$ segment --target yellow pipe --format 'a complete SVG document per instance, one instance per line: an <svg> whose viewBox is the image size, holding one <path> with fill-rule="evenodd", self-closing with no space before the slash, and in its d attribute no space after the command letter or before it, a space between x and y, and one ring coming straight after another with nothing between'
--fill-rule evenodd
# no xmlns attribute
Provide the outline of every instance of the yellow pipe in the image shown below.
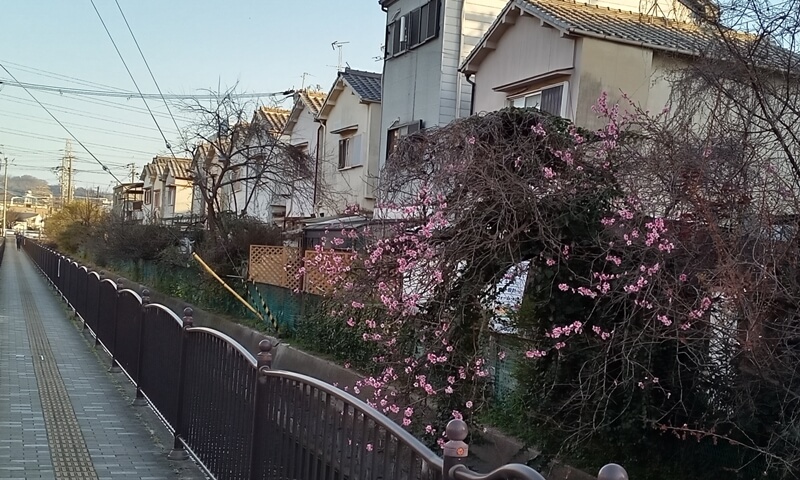
<svg viewBox="0 0 800 480"><path fill-rule="evenodd" d="M262 316L250 303L245 300L236 292L207 265L197 254L193 252L192 255L195 260L212 276L226 289L238 300L244 305L252 312L263 322L266 322Z"/></svg>

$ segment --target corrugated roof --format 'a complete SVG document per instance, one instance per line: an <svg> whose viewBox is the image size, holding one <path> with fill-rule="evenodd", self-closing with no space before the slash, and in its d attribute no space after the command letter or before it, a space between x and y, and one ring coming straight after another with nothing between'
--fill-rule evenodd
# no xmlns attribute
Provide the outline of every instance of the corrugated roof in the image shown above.
<svg viewBox="0 0 800 480"><path fill-rule="evenodd" d="M305 106L310 110L312 114L316 116L319 112L327 96L325 92L314 90L304 89L299 91L298 92L298 96Z"/></svg>
<svg viewBox="0 0 800 480"><path fill-rule="evenodd" d="M340 75L363 101L377 102L381 102L381 73L376 73L346 68L344 72L340 72Z"/></svg>
<svg viewBox="0 0 800 480"><path fill-rule="evenodd" d="M285 109L273 107L261 107L259 110L262 116L268 123L271 132L280 134L284 130L291 111Z"/></svg>

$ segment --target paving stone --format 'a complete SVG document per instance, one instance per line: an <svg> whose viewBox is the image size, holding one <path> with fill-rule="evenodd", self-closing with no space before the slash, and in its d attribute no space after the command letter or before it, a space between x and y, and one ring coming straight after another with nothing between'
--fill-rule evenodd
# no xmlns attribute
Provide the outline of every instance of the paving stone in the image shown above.
<svg viewBox="0 0 800 480"><path fill-rule="evenodd" d="M171 479L199 479L205 477L191 461L174 462L167 459L171 437L147 407L130 406L131 388L123 374L108 372L108 360L104 352L96 351L83 332L68 316L63 303L23 252L17 251L9 240L0 271L0 479L95 479L110 478L121 480L146 478Z"/></svg>

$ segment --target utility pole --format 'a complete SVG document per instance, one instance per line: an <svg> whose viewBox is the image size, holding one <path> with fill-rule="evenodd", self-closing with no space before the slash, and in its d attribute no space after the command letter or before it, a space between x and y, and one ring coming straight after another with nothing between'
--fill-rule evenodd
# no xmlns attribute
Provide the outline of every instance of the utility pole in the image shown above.
<svg viewBox="0 0 800 480"><path fill-rule="evenodd" d="M130 183L134 183L135 181L136 174L137 172L135 163L130 163L125 166L130 169L129 170L130 179Z"/></svg>
<svg viewBox="0 0 800 480"><path fill-rule="evenodd" d="M69 139L66 140L65 154L62 158L61 173L61 200L62 208L73 200L73 169L72 167L74 158L71 149L71 143Z"/></svg>
<svg viewBox="0 0 800 480"><path fill-rule="evenodd" d="M2 235L5 236L5 232L7 223L7 196L8 176L7 174L8 160L4 153L3 162L4 160L4 182L3 205L3 214Z"/></svg>

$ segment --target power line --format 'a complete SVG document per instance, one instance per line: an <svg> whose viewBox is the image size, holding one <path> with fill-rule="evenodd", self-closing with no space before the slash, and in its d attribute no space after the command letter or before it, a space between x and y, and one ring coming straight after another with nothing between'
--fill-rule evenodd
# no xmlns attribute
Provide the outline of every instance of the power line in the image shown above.
<svg viewBox="0 0 800 480"><path fill-rule="evenodd" d="M214 94L181 94L161 93L159 88L159 93L146 93L126 91L99 90L23 82L18 82L0 78L0 85L15 87L27 88L31 90L64 95L74 95L96 97L103 97L127 99L160 99L165 100L214 100L218 96ZM275 92L233 93L229 95L233 98L248 99L289 95L293 94L293 90L285 90L287 91Z"/></svg>
<svg viewBox="0 0 800 480"><path fill-rule="evenodd" d="M168 103L156 79L138 42L126 17L120 5L118 0L114 0L131 36L154 83L159 94L164 103L176 129L180 134L180 129L172 113Z"/></svg>
<svg viewBox="0 0 800 480"><path fill-rule="evenodd" d="M3 63L7 65L11 65L19 69L33 74L39 76L58 79L64 79L65 81L78 84L98 88L96 87L124 92L125 90L121 88L78 78L50 71L28 66L5 60L0 60Z"/></svg>
<svg viewBox="0 0 800 480"><path fill-rule="evenodd" d="M74 128L96 132L110 133L115 135L137 139L150 140L155 140L154 137L118 131L117 130L105 129L93 126L83 124L68 122L64 122L65 124ZM29 115L4 113L5 116L12 118L16 118L49 125L53 123L48 119Z"/></svg>
<svg viewBox="0 0 800 480"><path fill-rule="evenodd" d="M26 89L24 90L55 120L77 143L81 145L82 148L100 164L103 169L107 172L119 183L121 183L117 177L111 172L108 169L80 140L65 126L43 105L38 100L31 92ZM0 67L15 81L18 81L14 75L6 68L4 64L0 63Z"/></svg>
<svg viewBox="0 0 800 480"><path fill-rule="evenodd" d="M90 0L91 3L101 23L125 68L135 87L141 97L142 93L132 73L112 36L95 4L94 0ZM173 157L175 156L171 146L154 115L146 99L142 96L142 100L165 143L166 148L172 153Z"/></svg>
<svg viewBox="0 0 800 480"><path fill-rule="evenodd" d="M92 115L80 110L53 104L46 102L41 102L45 105L49 106L52 111L56 111L68 114L69 115L79 115L83 118L88 118L127 126L152 131L158 131L151 126L145 126L121 121L113 118L100 115ZM21 98L4 96L0 96L0 101L3 100L22 105L35 104L33 101L25 98ZM83 99L75 99L79 101Z"/></svg>
<svg viewBox="0 0 800 480"><path fill-rule="evenodd" d="M0 128L0 132L3 132L12 135L30 138L47 141L55 141L62 142L63 138L39 134L33 134L19 130ZM86 142L85 145L93 146L97 148L128 152L146 155L150 155L153 153L140 150L130 149L122 147L118 147L101 144ZM66 129L65 125L59 123L62 127ZM69 132L72 137L71 132Z"/></svg>

